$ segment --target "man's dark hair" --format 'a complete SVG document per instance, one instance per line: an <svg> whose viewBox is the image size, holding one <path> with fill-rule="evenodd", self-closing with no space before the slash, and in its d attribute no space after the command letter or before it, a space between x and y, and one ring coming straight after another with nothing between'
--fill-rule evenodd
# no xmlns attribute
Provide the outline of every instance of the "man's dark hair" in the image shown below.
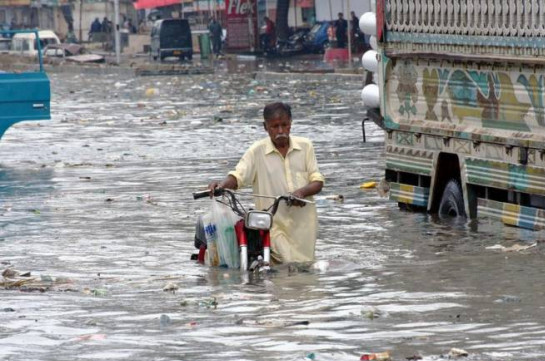
<svg viewBox="0 0 545 361"><path fill-rule="evenodd" d="M291 121L292 115L291 110L291 106L285 103L281 102L271 103L266 105L263 112L263 116L265 121L267 121L281 117L287 115Z"/></svg>

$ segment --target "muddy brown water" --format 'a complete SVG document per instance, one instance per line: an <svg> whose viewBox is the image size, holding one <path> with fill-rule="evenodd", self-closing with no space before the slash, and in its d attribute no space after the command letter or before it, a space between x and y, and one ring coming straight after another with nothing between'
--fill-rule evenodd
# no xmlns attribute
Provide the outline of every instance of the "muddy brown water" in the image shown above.
<svg viewBox="0 0 545 361"><path fill-rule="evenodd" d="M469 224L451 224L423 214L405 212L373 190L360 190L361 182L380 179L383 174L383 132L375 126L367 123L368 143L362 143L360 81L334 82L314 77L287 76L270 81L256 80L237 65L222 66L215 75L128 78L121 75L50 74L53 96L51 121L20 123L8 131L0 143L0 261L3 267L31 273L32 283L0 291L0 360L300 360L314 352L315 360L358 360L365 353L389 351L394 361L417 355L426 360L446 359L452 347L467 350L470 360L545 360L543 254L540 246L517 253L486 249L495 245L532 244L543 235L483 220ZM264 104L277 99L292 103L294 111L293 133L313 139L321 169L328 181L318 200L320 229L315 266L294 268L278 267L274 274L250 278L237 271L209 268L190 262L195 216L208 208L207 200L193 201L190 194L230 170L251 142L264 136L260 116ZM344 204L325 198L343 194ZM175 293L162 290L175 285Z"/></svg>

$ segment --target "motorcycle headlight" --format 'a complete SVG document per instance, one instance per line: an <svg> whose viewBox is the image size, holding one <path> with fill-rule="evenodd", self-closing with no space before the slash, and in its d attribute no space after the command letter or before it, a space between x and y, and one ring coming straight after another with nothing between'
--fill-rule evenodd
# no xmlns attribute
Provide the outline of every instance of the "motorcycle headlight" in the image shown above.
<svg viewBox="0 0 545 361"><path fill-rule="evenodd" d="M245 221L245 226L250 229L259 230L268 230L272 227L272 223L273 219L271 214L269 212L259 211L250 211L246 214Z"/></svg>

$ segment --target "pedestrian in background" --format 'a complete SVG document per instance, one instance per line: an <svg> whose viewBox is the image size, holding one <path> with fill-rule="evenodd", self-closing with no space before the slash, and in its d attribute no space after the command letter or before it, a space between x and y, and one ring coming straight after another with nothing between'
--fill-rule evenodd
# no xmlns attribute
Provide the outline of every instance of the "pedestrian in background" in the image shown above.
<svg viewBox="0 0 545 361"><path fill-rule="evenodd" d="M96 17L94 21L92 23L89 30L88 39L89 42L97 40L96 39L96 34L101 33L102 31L102 26L98 17Z"/></svg>
<svg viewBox="0 0 545 361"><path fill-rule="evenodd" d="M335 23L336 33L337 47L340 48L345 48L347 40L347 36L348 22L343 18L343 14L344 13L340 12L338 14L338 18Z"/></svg>
<svg viewBox="0 0 545 361"><path fill-rule="evenodd" d="M223 30L221 24L214 18L213 17L209 25L209 30L212 42L213 53L217 56L221 55L222 42L222 38Z"/></svg>
<svg viewBox="0 0 545 361"><path fill-rule="evenodd" d="M268 50L274 48L276 43L276 30L274 22L268 16L263 17L264 23L261 30L261 43L264 49L262 50Z"/></svg>
<svg viewBox="0 0 545 361"><path fill-rule="evenodd" d="M336 30L335 25L335 21L330 21L328 26L327 31L328 40L330 48L335 48L337 45Z"/></svg>

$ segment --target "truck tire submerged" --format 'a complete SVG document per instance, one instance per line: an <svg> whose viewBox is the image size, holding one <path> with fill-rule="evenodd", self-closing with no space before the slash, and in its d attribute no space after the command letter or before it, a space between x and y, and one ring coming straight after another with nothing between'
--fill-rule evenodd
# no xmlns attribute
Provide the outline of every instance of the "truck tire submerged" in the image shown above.
<svg viewBox="0 0 545 361"><path fill-rule="evenodd" d="M453 217L458 218L458 217L465 218L466 215L462 190L460 184L457 180L452 179L449 180L444 189L440 202L438 212L439 216L443 218L449 217Z"/></svg>

